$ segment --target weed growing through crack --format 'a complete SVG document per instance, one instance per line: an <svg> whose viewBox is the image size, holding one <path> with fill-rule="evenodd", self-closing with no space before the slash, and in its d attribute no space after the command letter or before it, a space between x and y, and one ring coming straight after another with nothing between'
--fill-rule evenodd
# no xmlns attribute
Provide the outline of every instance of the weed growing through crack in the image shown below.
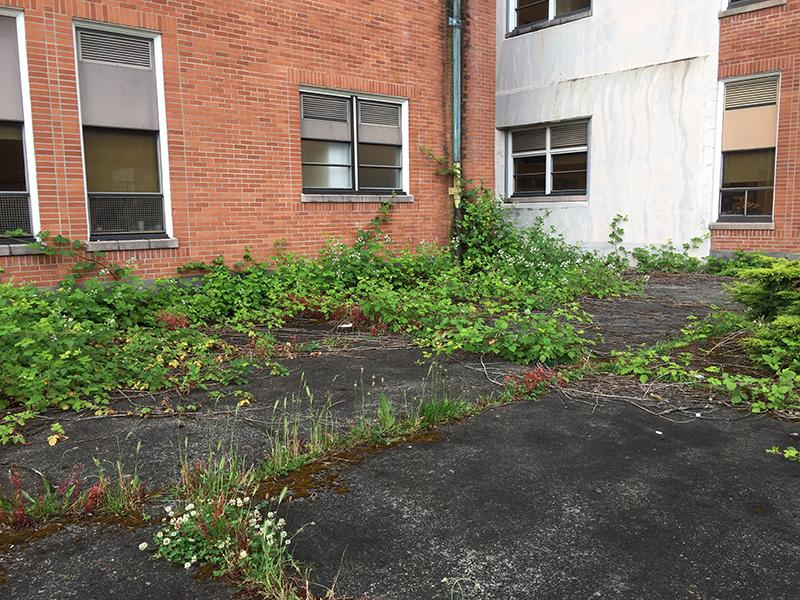
<svg viewBox="0 0 800 600"><path fill-rule="evenodd" d="M225 576L242 583L249 588L272 598L289 600L307 596L301 591L303 579L300 568L288 551L293 537L287 532L285 520L277 514L286 492L273 499L267 497L260 501L255 498L260 480L256 469L232 451L223 452L219 447L201 460L182 464L182 483L179 489L180 498L175 506L165 506L164 525L152 539L156 555L187 569L206 566L215 577ZM147 542L139 547L147 550Z"/></svg>
<svg viewBox="0 0 800 600"><path fill-rule="evenodd" d="M790 446L785 448L781 448L780 446L774 446L766 451L769 454L783 457L785 460L793 462L800 462L800 450L794 447Z"/></svg>
<svg viewBox="0 0 800 600"><path fill-rule="evenodd" d="M38 492L23 490L23 479L18 467L11 467L9 472L10 496L0 496L0 528L21 529L37 527L55 519L68 518L77 519L94 516L122 516L140 513L148 495L138 473L138 465L129 474L121 461L116 461L112 474L107 473L101 462L95 458L96 477L83 477L83 466L75 467L66 478L56 484L51 483L41 472L33 470L41 481Z"/></svg>

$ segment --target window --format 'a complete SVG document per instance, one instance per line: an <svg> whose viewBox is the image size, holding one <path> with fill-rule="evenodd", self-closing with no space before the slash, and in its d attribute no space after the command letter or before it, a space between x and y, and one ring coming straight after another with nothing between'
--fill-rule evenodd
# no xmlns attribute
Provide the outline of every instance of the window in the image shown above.
<svg viewBox="0 0 800 600"><path fill-rule="evenodd" d="M773 207L777 126L778 76L768 76L729 82L725 84L725 110L723 123L722 162L722 180L719 217L720 221L756 222L771 221Z"/></svg>
<svg viewBox="0 0 800 600"><path fill-rule="evenodd" d="M84 156L91 240L166 237L166 229L161 168L161 139L153 38L80 27L76 31L78 46L78 68Z"/></svg>
<svg viewBox="0 0 800 600"><path fill-rule="evenodd" d="M591 0L516 0L515 19L511 29L516 28L517 31L525 31L540 25L571 15L589 11L591 7Z"/></svg>
<svg viewBox="0 0 800 600"><path fill-rule="evenodd" d="M509 190L509 195L517 197L534 196L583 196L587 194L588 184L588 121L574 121L546 126L538 126L518 129L511 132L511 156Z"/></svg>
<svg viewBox="0 0 800 600"><path fill-rule="evenodd" d="M401 102L303 92L301 96L301 141L303 189L307 193L402 193L404 184L402 106Z"/></svg>
<svg viewBox="0 0 800 600"><path fill-rule="evenodd" d="M16 17L0 16L0 80L3 84L0 88L0 239L9 231L22 232L29 235L33 234L25 148L25 125L24 121L19 50Z"/></svg>

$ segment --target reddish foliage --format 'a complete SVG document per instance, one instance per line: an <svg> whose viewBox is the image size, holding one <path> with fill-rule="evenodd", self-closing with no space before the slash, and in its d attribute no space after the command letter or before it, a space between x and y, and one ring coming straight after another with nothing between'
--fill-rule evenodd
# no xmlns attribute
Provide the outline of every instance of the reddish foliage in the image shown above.
<svg viewBox="0 0 800 600"><path fill-rule="evenodd" d="M105 493L105 487L102 483L98 481L88 490L83 510L86 513L92 513L97 508Z"/></svg>
<svg viewBox="0 0 800 600"><path fill-rule="evenodd" d="M20 473L16 468L11 468L9 475L13 500L11 509L8 515L4 511L0 511L0 522L8 523L12 528L19 529L29 527L33 524L32 520L27 514L22 493L22 479Z"/></svg>
<svg viewBox="0 0 800 600"><path fill-rule="evenodd" d="M505 378L504 383L505 387L510 391L513 400L518 400L529 399L534 397L550 386L561 382L560 378L556 370L552 368L537 365L536 367L527 369L518 374L510 375Z"/></svg>
<svg viewBox="0 0 800 600"><path fill-rule="evenodd" d="M379 321L375 321L368 316L359 305L342 305L333 312L331 319L336 321L352 323L354 329L360 331L367 331L373 335L378 335L385 332L387 328L386 324Z"/></svg>
<svg viewBox="0 0 800 600"><path fill-rule="evenodd" d="M80 493L80 477L83 469L83 465L77 465L63 481L58 485L57 492L58 496L62 497L73 488L72 492L74 496Z"/></svg>
<svg viewBox="0 0 800 600"><path fill-rule="evenodd" d="M156 315L156 321L166 326L169 330L173 331L179 329L188 327L189 321L185 315L174 313L164 310L162 310Z"/></svg>

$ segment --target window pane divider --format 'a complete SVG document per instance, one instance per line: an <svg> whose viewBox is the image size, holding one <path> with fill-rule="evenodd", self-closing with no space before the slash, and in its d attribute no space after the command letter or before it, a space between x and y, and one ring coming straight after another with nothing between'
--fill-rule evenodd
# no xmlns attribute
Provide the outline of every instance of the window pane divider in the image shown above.
<svg viewBox="0 0 800 600"><path fill-rule="evenodd" d="M350 100L351 108L351 125L352 131L351 136L353 141L351 145L352 147L352 179L353 191L357 191L360 189L359 172L359 159L358 146L360 142L358 132L358 98L355 96L351 96Z"/></svg>
<svg viewBox="0 0 800 600"><path fill-rule="evenodd" d="M545 195L549 195L552 193L553 183L553 164L551 150L551 127L547 127L546 132L546 162L545 185Z"/></svg>
<svg viewBox="0 0 800 600"><path fill-rule="evenodd" d="M575 147L571 147L552 149L551 148L550 153L555 155L562 154L567 154L577 152L584 152L588 151L588 146L579 146Z"/></svg>

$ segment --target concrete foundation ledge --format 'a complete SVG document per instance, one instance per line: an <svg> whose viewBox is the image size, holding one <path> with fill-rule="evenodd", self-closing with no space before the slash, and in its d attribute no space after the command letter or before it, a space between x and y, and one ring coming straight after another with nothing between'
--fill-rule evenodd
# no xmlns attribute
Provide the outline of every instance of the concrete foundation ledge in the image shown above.
<svg viewBox="0 0 800 600"><path fill-rule="evenodd" d="M378 195L368 194L304 194L302 196L302 203L382 203L386 202L395 203L413 203L415 198L411 195L400 195L382 194Z"/></svg>
<svg viewBox="0 0 800 600"><path fill-rule="evenodd" d="M142 250L165 249L171 249L179 247L178 239L173 238L167 239L152 239L130 240L113 240L93 241L87 242L86 247L88 252L102 252L119 251Z"/></svg>
<svg viewBox="0 0 800 600"><path fill-rule="evenodd" d="M0 244L0 256L12 256L35 255L39 255L44 254L44 252L28 247L26 243L23 242L18 244Z"/></svg>
<svg viewBox="0 0 800 600"><path fill-rule="evenodd" d="M800 260L800 253L786 252L782 252L760 251L761 254L776 258L785 258L793 260ZM731 250L712 250L710 255L719 258L730 258L734 257L737 251Z"/></svg>
<svg viewBox="0 0 800 600"><path fill-rule="evenodd" d="M713 231L718 230L740 230L763 231L770 231L775 229L774 223L754 223L732 222L717 222L709 224L709 229Z"/></svg>
<svg viewBox="0 0 800 600"><path fill-rule="evenodd" d="M760 0L738 6L735 6L720 12L720 18L771 8L781 6L787 4L787 0Z"/></svg>

